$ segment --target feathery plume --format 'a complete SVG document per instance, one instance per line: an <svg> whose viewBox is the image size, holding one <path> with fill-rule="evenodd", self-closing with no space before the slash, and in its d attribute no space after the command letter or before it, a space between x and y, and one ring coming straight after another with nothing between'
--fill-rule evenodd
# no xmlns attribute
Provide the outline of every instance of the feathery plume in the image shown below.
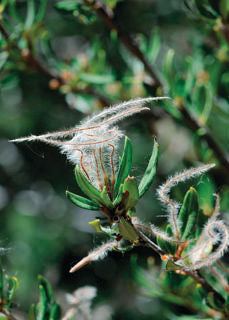
<svg viewBox="0 0 229 320"><path fill-rule="evenodd" d="M162 203L166 205L168 209L168 216L169 222L171 226L176 239L180 239L180 234L179 225L177 217L178 210L180 206L180 204L169 197L169 193L172 187L173 187L178 183L184 181L188 179L202 174L215 166L215 164L209 164L196 168L192 168L188 170L186 170L176 175L169 178L163 185L159 187L158 192L159 199L160 199Z"/></svg>
<svg viewBox="0 0 229 320"><path fill-rule="evenodd" d="M108 242L100 246L89 253L88 256L85 257L76 264L76 265L71 268L69 272L72 273L79 270L79 269L83 267L92 261L94 261L105 258L105 257L109 251L111 251L113 248L114 247L118 245L118 242L116 241L110 241L112 242Z"/></svg>
<svg viewBox="0 0 229 320"><path fill-rule="evenodd" d="M224 253L228 250L229 244L229 233L228 229L223 222L219 220L211 221L209 220L202 232L199 239L193 248L183 259L189 257L191 264L189 265L183 264L182 260L181 262L186 270L196 270L206 266L211 265L223 256ZM209 254L213 245L217 245L215 244L219 244L216 250Z"/></svg>
<svg viewBox="0 0 229 320"><path fill-rule="evenodd" d="M114 188L115 180L115 176L118 170L119 164L117 151L119 144L119 140L123 137L123 133L115 124L117 122L135 114L150 109L144 104L157 100L168 99L168 97L162 97L156 98L150 97L148 98L141 98L128 101L111 107L90 118L83 121L80 125L65 131L43 134L38 136L32 135L27 137L11 140L11 142L37 141L41 141L51 145L59 147L60 149L74 165L78 165L89 181L100 191L106 186L108 192L110 189L110 196L112 199L112 192Z"/></svg>

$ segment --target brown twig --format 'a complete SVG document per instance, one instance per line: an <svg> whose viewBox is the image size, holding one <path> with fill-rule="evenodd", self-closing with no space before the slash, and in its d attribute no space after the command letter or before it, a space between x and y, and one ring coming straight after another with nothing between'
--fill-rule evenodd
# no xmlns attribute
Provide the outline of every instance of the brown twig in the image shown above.
<svg viewBox="0 0 229 320"><path fill-rule="evenodd" d="M54 74L47 68L33 55L32 50L27 50L24 52L15 44L14 43L14 48L20 52L21 52L21 55L28 66L32 68L34 70L42 74L48 78L48 80L53 80L53 79L57 80L59 86L65 85L66 81L60 76ZM97 98L99 100L103 107L106 107L110 105L110 103L109 99L98 92L92 87L89 85L84 88L85 89L74 88L72 91L76 93L81 93L93 96ZM9 41L9 36L6 30L2 24L0 22L0 31L5 39L5 40Z"/></svg>
<svg viewBox="0 0 229 320"><path fill-rule="evenodd" d="M153 80L155 88L163 86L159 78L147 59L142 52L136 42L132 39L130 35L128 35L120 30L119 26L116 23L114 19L114 15L112 10L107 7L104 3L98 0L91 1L85 0L85 4L92 7L95 12L105 21L111 30L115 30L119 39L130 52L143 63L145 69L149 74Z"/></svg>
<svg viewBox="0 0 229 320"><path fill-rule="evenodd" d="M163 84L157 75L153 68L149 63L147 59L135 41L128 35L120 30L119 26L116 22L114 18L114 14L112 10L105 5L102 1L98 0L90 1L92 0L84 0L84 3L89 6L103 19L110 29L116 31L119 39L128 50L137 58L142 62L146 70L150 76L153 82L153 85L147 84L155 91L155 87L159 87L163 88ZM200 137L206 141L208 145L214 152L223 167L227 170L229 175L229 161L223 151L213 137L209 131L201 126L198 122L189 112L185 107L181 107L180 110L183 120L190 129L194 132L200 129L204 129L205 133ZM225 34L227 34L229 42L229 31Z"/></svg>
<svg viewBox="0 0 229 320"><path fill-rule="evenodd" d="M185 269L185 273L198 283L208 292L212 292L215 294L216 298L220 299L223 302L225 299L207 282L205 278L203 278L199 271L186 271ZM140 238L142 241L142 245L150 248L162 257L167 255L161 250L161 248L152 241L143 233L135 228L135 230L138 234Z"/></svg>

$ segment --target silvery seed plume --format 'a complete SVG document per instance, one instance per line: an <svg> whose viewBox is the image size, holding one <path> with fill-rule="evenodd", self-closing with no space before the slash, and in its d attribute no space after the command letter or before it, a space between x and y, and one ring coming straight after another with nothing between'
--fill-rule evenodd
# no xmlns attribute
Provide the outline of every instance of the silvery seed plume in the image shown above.
<svg viewBox="0 0 229 320"><path fill-rule="evenodd" d="M106 175L113 182L118 169L118 152L119 142L123 135L122 131L115 124L119 121L125 118L149 109L145 104L150 102L164 99L168 99L168 97L162 97L156 98L150 97L148 98L140 98L121 103L108 108L96 115L83 121L80 125L68 130L45 134L37 136L33 135L27 137L11 140L11 142L40 141L53 145L58 146L60 149L74 165L78 165L88 179L97 189L102 190L104 185L104 176Z"/></svg>

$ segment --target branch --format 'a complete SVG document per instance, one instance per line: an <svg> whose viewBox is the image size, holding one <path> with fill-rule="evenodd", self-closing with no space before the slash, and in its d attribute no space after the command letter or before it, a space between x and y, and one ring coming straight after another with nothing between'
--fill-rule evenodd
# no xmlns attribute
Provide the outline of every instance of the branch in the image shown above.
<svg viewBox="0 0 229 320"><path fill-rule="evenodd" d="M223 301L224 301L224 298L209 284L205 278L203 278L199 271L185 271L185 273L198 283L208 292L213 292L217 298ZM135 228L135 230L138 234L140 238L142 241L142 245L150 248L162 257L167 255L161 250L161 248L152 241L144 234L140 231Z"/></svg>
<svg viewBox="0 0 229 320"><path fill-rule="evenodd" d="M122 32L119 27L116 23L114 19L114 15L112 10L107 7L104 3L98 0L91 1L89 0L85 0L85 4L92 7L95 12L104 20L111 30L115 30L119 39L130 52L143 63L144 66L146 71L148 72L152 79L156 88L158 87L162 87L162 84L159 78L147 59L141 51L136 42L132 39L130 35L126 35L128 34Z"/></svg>
<svg viewBox="0 0 229 320"><path fill-rule="evenodd" d="M62 78L59 76L54 74L48 69L37 59L35 57L32 52L32 50L25 50L24 52L15 44L14 43L14 48L19 51L26 62L28 66L32 67L33 69L47 77L50 81L54 79L58 81L59 86L65 85L66 81ZM88 85L85 89L77 89L73 90L73 92L78 93L82 93L90 95L95 97L100 101L104 108L110 105L110 101L104 96L96 91L92 86ZM2 34L5 40L7 41L9 40L9 36L7 32L1 23L0 24L0 31Z"/></svg>
<svg viewBox="0 0 229 320"><path fill-rule="evenodd" d="M137 58L142 62L146 70L150 76L153 82L153 85L147 84L153 90L157 87L163 87L163 85L153 68L150 64L147 59L134 40L128 35L123 33L114 19L114 12L103 3L102 1L98 0L90 1L92 0L84 0L84 3L90 7L103 19L110 29L116 31L119 39L128 50ZM208 145L214 152L219 161L229 174L229 161L223 151L219 146L215 140L211 133L201 126L196 119L193 118L193 117L185 107L181 107L180 112L186 125L194 132L200 129L204 129L206 133L201 136L202 139L206 141ZM229 42L229 32L227 29L227 39Z"/></svg>

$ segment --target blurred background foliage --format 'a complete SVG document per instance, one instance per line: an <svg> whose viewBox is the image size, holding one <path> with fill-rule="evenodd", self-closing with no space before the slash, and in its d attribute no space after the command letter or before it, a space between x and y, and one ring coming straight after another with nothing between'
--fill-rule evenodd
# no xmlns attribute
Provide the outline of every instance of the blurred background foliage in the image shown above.
<svg viewBox="0 0 229 320"><path fill-rule="evenodd" d="M151 256L153 252L142 248L126 254L112 253L104 260L88 266L74 274L69 274L69 268L88 252L90 248L103 240L103 236L94 233L88 222L99 215L76 207L65 198L65 189L80 193L74 179L73 168L56 149L39 143L17 145L8 143L8 139L71 127L79 123L83 118L111 104L137 97L169 95L173 100L152 105L150 114L140 115L121 123L133 143L134 159L133 174L140 179L151 152L153 141L152 136L156 135L160 145L159 167L155 182L138 206L138 216L145 222L153 222L163 226L163 210L157 200L155 189L169 175L181 169L200 163L216 162L217 166L210 174L174 189L173 196L180 202L190 185L197 185L201 207L206 215L210 215L213 209L214 201L213 193L220 192L222 213L228 222L229 192L229 163L225 154L229 151L229 106L228 102L229 88L229 2L225 0L159 0L107 0L102 2L90 0L67 0L63 1L47 0L2 0L0 6L0 111L0 202L1 216L0 235L4 266L8 274L17 276L21 285L16 295L16 308L27 311L30 304L37 299L37 274L43 274L53 286L58 301L65 307L65 292L71 292L81 286L92 285L99 289L94 305L98 310L93 319L166 319L182 320L197 319L192 316L196 309L178 302L175 308L170 299L163 299L163 294L154 294L159 285L152 281L150 294L139 290L139 284L144 287L144 283L140 281L146 262L159 264L158 258ZM182 318L174 314L190 314ZM138 255L137 261L132 255Z"/></svg>

